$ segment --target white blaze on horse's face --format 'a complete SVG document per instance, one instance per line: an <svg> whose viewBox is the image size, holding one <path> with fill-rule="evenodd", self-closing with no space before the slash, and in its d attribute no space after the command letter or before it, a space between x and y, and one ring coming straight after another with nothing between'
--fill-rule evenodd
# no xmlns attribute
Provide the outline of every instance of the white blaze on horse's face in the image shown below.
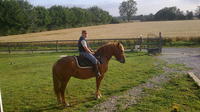
<svg viewBox="0 0 200 112"><path fill-rule="evenodd" d="M122 50L124 53L124 48L122 44L120 44Z"/></svg>
<svg viewBox="0 0 200 112"><path fill-rule="evenodd" d="M125 63L124 49L123 45L121 43L117 43L117 47L115 55L116 59L121 63Z"/></svg>

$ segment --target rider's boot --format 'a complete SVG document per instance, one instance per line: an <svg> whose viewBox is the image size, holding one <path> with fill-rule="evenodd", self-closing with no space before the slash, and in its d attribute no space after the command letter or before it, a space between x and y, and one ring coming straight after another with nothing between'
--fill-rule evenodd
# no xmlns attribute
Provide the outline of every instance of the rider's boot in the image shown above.
<svg viewBox="0 0 200 112"><path fill-rule="evenodd" d="M94 64L93 67L95 73L97 78L101 76L101 74L98 67L98 64Z"/></svg>

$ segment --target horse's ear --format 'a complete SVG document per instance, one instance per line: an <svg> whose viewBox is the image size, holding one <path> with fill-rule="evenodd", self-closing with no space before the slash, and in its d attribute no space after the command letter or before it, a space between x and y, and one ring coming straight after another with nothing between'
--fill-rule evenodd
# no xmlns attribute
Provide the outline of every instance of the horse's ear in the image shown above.
<svg viewBox="0 0 200 112"><path fill-rule="evenodd" d="M117 45L120 46L120 42L117 42Z"/></svg>

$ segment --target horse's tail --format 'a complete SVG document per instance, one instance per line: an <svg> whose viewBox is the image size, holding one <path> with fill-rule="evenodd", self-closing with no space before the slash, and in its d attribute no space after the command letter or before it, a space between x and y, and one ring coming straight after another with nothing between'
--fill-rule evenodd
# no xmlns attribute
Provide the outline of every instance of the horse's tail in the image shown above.
<svg viewBox="0 0 200 112"><path fill-rule="evenodd" d="M56 95L58 95L61 87L60 88L61 85L58 79L58 75L56 71L55 64L52 69L53 75L53 81L54 91Z"/></svg>

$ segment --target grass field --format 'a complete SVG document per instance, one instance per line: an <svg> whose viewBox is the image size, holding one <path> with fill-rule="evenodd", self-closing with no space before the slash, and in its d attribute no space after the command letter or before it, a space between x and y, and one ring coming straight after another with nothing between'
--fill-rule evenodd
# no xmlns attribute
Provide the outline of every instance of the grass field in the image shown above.
<svg viewBox="0 0 200 112"><path fill-rule="evenodd" d="M129 112L199 112L200 110L200 92L199 88L194 82L194 81L185 74L174 74L173 73L172 78L169 82L164 84L162 88L152 89L147 89L145 93L150 94L146 97L145 97L137 104L124 111Z"/></svg>
<svg viewBox="0 0 200 112"><path fill-rule="evenodd" d="M95 79L83 80L73 78L69 81L68 90L66 91L68 102L73 106L65 109L60 108L55 104L57 104L55 96L53 91L52 84L52 80L51 69L54 62L58 59L60 55L66 54L69 55L73 55L77 53L46 53L44 54L26 54L0 55L0 78L0 82L3 100L3 103L5 112L9 111L22 112L48 111L53 112L61 112L65 111L70 112L83 112L94 106L96 104L105 100L110 96L120 94L124 91L132 87L144 83L148 79L158 74L162 73L161 66L154 64L156 61L156 59L143 53L126 53L126 63L122 64L112 59L109 65L109 69L106 74L105 78L102 82L101 89L103 95L103 99L99 100L94 100L95 84Z"/></svg>
<svg viewBox="0 0 200 112"><path fill-rule="evenodd" d="M138 37L142 34L145 38L149 35L154 35L154 34L158 35L159 32L162 32L163 37L168 37L173 38L178 37L183 38L183 37L187 38L194 37L200 37L200 20L188 20L186 21L172 21L142 22L127 23L115 24L104 25L85 27L77 28L65 29L61 30L49 31L37 33L33 33L20 35L8 36L0 37L0 42L7 42L36 41L58 40L77 40L80 35L80 31L84 29L88 31L88 35L90 39L114 38L134 38Z"/></svg>

